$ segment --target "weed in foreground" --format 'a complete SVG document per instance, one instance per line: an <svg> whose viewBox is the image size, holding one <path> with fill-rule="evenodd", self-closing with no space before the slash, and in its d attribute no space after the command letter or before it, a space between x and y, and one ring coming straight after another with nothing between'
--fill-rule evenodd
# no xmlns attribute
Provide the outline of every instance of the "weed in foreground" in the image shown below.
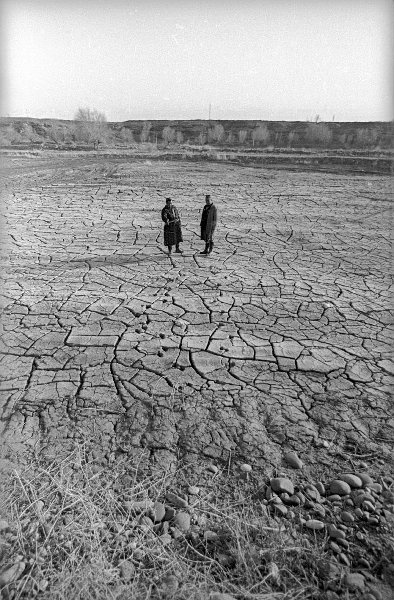
<svg viewBox="0 0 394 600"><path fill-rule="evenodd" d="M166 474L140 478L137 470L124 465L114 469L107 468L98 472L88 459L83 447L79 447L64 459L50 462L36 459L22 472L15 472L10 483L5 505L1 510L8 524L0 548L0 559L4 567L0 576L2 596L8 600L39 598L45 600L120 600L172 598L176 600L207 600L219 592L240 600L290 600L325 597L315 573L317 558L323 556L322 543L300 534L290 522L284 525L270 516L255 490L237 478L226 475L225 489L218 478L211 484L209 493L200 492L181 510L169 506L165 500L166 492L172 490L172 477ZM176 514L190 515L190 525L176 527ZM161 506L166 515L156 516L154 506ZM126 472L128 485L120 484Z"/></svg>

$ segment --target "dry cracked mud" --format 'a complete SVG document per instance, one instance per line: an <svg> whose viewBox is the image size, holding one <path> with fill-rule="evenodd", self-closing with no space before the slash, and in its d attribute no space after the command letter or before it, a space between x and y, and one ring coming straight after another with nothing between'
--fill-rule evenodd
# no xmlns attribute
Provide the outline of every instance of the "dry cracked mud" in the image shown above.
<svg viewBox="0 0 394 600"><path fill-rule="evenodd" d="M185 460L197 469L205 460L226 464L230 457L263 468L277 465L285 448L297 451L311 467L334 460L327 456L327 441L346 456L389 455L393 438L392 389L394 369L392 347L390 203L391 180L385 176L291 172L208 163L200 164L58 157L9 159L3 171L3 222L6 236L2 246L3 299L1 434L9 451L16 454L34 446L52 455L83 440L98 460L108 461L127 456L166 470ZM160 213L166 196L171 196L182 215L184 255L166 255ZM199 221L205 193L210 193L220 212L213 255L200 256Z"/></svg>

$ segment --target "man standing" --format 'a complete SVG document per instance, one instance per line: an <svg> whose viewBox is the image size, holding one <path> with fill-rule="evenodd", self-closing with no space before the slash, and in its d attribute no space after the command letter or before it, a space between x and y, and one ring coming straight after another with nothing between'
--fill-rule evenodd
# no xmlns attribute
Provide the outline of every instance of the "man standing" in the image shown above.
<svg viewBox="0 0 394 600"><path fill-rule="evenodd" d="M166 198L166 204L162 210L161 215L164 222L164 245L168 247L168 253L171 254L172 246L176 246L175 252L182 253L179 247L179 243L183 241L180 217L177 208L172 203L171 198Z"/></svg>
<svg viewBox="0 0 394 600"><path fill-rule="evenodd" d="M211 196L206 194L205 199L205 205L202 212L201 223L200 222L201 230L201 239L205 241L205 249L199 254L204 254L206 255L211 253L214 245L213 240L213 235L216 227L217 219L217 210L211 200Z"/></svg>

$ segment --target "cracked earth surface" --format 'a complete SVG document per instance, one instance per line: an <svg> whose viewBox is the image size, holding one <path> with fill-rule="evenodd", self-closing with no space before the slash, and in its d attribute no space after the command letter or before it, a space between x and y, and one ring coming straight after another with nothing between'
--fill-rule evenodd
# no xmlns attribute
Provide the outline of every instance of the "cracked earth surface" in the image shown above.
<svg viewBox="0 0 394 600"><path fill-rule="evenodd" d="M2 246L3 297L2 432L6 445L16 451L36 445L53 452L83 439L103 461L126 455L167 468L182 459L197 464L204 460L227 461L230 454L255 465L275 465L284 446L312 456L322 440L358 444L359 451L388 450L393 439L392 388L393 381L391 287L391 182L388 177L275 171L214 164L102 161L96 159L56 162L14 161L5 172L2 207L6 240ZM160 210L170 195L182 215L185 254L168 256L164 250ZM213 255L200 257L199 221L205 193L210 193L220 213Z"/></svg>

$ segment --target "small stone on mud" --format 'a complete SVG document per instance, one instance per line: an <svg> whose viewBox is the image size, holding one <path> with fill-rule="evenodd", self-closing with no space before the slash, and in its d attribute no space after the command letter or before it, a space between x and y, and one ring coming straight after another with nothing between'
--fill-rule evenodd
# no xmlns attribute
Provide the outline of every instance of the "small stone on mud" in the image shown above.
<svg viewBox="0 0 394 600"><path fill-rule="evenodd" d="M199 488L196 486L189 486L188 489L188 493L191 495L198 495L200 492L200 488Z"/></svg>
<svg viewBox="0 0 394 600"><path fill-rule="evenodd" d="M291 497L294 493L294 486L290 479L279 477L281 478L273 478L270 480L270 484L272 489L275 493L281 493L285 492L289 494Z"/></svg>
<svg viewBox="0 0 394 600"><path fill-rule="evenodd" d="M173 505L179 508L185 508L188 506L188 502L184 499L177 495L171 492L167 492L166 496L166 500Z"/></svg>
<svg viewBox="0 0 394 600"><path fill-rule="evenodd" d="M348 483L351 488L361 488L363 484L362 480L356 475L349 473L344 473L339 476L339 480L343 481L347 483Z"/></svg>
<svg viewBox="0 0 394 600"><path fill-rule="evenodd" d="M124 560L119 566L119 568L122 579L128 582L134 577L135 572L135 568L134 564L130 561Z"/></svg>
<svg viewBox="0 0 394 600"><path fill-rule="evenodd" d="M343 581L344 585L349 588L358 590L363 591L365 587L365 579L363 575L359 573L347 573L344 578Z"/></svg>
<svg viewBox="0 0 394 600"><path fill-rule="evenodd" d="M343 496L351 493L351 489L349 484L341 480L337 479L338 480L333 480L330 485L330 494L337 494L341 496Z"/></svg>
<svg viewBox="0 0 394 600"><path fill-rule="evenodd" d="M296 469L300 469L303 467L303 463L296 453L292 451L290 451L284 455L284 458L287 464L292 467Z"/></svg>
<svg viewBox="0 0 394 600"><path fill-rule="evenodd" d="M308 529L315 530L321 530L325 527L324 523L318 520L313 519L306 521L305 525Z"/></svg>
<svg viewBox="0 0 394 600"><path fill-rule="evenodd" d="M190 516L188 513L184 512L181 511L176 514L174 519L174 523L175 525L180 531L185 532L189 531L190 527Z"/></svg>

